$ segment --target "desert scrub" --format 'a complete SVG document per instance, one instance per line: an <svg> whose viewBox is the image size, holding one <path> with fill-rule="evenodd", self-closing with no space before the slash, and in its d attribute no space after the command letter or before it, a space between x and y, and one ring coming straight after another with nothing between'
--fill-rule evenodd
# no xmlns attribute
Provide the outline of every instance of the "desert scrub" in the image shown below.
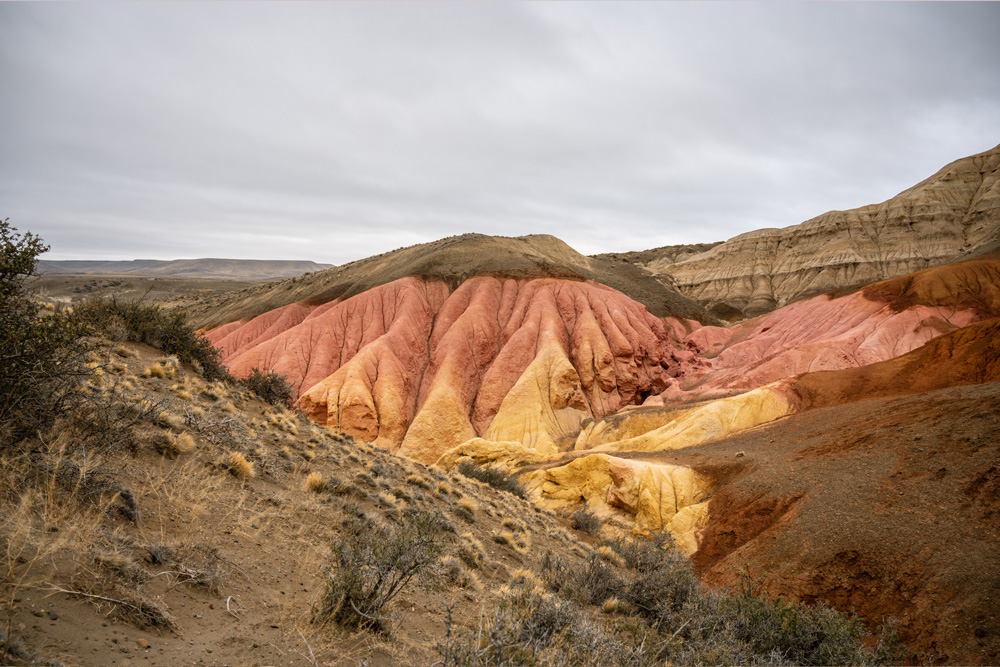
<svg viewBox="0 0 1000 667"><path fill-rule="evenodd" d="M467 477L474 479L521 498L525 498L525 492L522 486L515 477L498 468L491 466L481 467L468 461L462 461L458 467L458 472Z"/></svg>
<svg viewBox="0 0 1000 667"><path fill-rule="evenodd" d="M344 520L344 530L331 546L331 563L324 574L325 582L314 616L314 622L321 623L332 621L343 626L384 631L388 629L387 607L412 579L433 564L441 552L440 519L436 514L422 511L411 511L406 513L398 526L390 526L365 517L350 515Z"/></svg>
<svg viewBox="0 0 1000 667"><path fill-rule="evenodd" d="M74 389L94 372L86 366L84 337L89 331L78 317L59 312L43 313L26 281L36 274L38 256L49 249L38 237L28 232L19 235L6 219L0 222L0 451L16 445L23 440L49 428L80 396Z"/></svg>
<svg viewBox="0 0 1000 667"><path fill-rule="evenodd" d="M626 635L626 642L616 637L614 631L590 620L584 611L572 603L542 591L528 578L501 589L499 597L491 608L484 609L478 628L462 632L453 632L449 616L445 641L436 647L441 659L438 663L447 667L530 666L555 665L564 666L639 667L656 664L650 643L640 630Z"/></svg>
<svg viewBox="0 0 1000 667"><path fill-rule="evenodd" d="M111 340L143 343L175 356L180 362L187 363L199 369L202 375L209 380L230 380L231 376L222 364L220 354L202 334L196 332L188 322L184 313L179 311L166 312L156 305L144 304L139 301L130 302L98 298L83 302L76 309L76 316L84 323Z"/></svg>
<svg viewBox="0 0 1000 667"><path fill-rule="evenodd" d="M264 401L272 405L284 407L291 407L294 400L294 395L292 387L286 376L270 371L264 371L254 366L246 377L240 379L239 383L248 389Z"/></svg>
<svg viewBox="0 0 1000 667"><path fill-rule="evenodd" d="M600 519L591 511L586 503L577 509L571 514L570 519L572 528L591 535L596 535L600 530L602 523Z"/></svg>

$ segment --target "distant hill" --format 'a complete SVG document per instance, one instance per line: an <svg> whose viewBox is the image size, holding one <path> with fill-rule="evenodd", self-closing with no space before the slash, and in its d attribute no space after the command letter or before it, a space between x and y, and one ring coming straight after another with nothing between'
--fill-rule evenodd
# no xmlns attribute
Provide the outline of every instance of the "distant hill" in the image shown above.
<svg viewBox="0 0 1000 667"><path fill-rule="evenodd" d="M202 258L198 259L160 260L141 259L126 261L65 261L43 260L38 263L40 274L115 275L211 279L260 280L270 280L294 277L306 273L330 268L333 264L322 264L310 261L257 260L243 259Z"/></svg>
<svg viewBox="0 0 1000 667"><path fill-rule="evenodd" d="M956 160L927 179L884 202L849 210L828 212L800 224L780 229L761 229L742 234L723 243L665 247L650 250L601 256L606 259L630 262L670 281L681 294L700 303L716 316L729 320L759 315L802 298L863 285L960 260L984 256L1000 248L1000 145L986 152Z"/></svg>

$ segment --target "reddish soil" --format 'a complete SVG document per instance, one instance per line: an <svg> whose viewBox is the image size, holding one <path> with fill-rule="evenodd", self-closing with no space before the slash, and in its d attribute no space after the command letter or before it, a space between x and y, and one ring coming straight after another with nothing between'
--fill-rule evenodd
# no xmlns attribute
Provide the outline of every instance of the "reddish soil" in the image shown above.
<svg viewBox="0 0 1000 667"><path fill-rule="evenodd" d="M918 395L863 401L805 412L758 429L689 450L633 455L648 460L691 465L715 475L726 469L729 479L710 501L710 524L693 559L706 582L728 586L737 582L741 571L764 578L765 591L809 602L824 600L844 611L860 613L872 630L890 616L899 620L899 634L909 649L908 662L1000 665L1000 522L1000 382L944 389Z"/></svg>

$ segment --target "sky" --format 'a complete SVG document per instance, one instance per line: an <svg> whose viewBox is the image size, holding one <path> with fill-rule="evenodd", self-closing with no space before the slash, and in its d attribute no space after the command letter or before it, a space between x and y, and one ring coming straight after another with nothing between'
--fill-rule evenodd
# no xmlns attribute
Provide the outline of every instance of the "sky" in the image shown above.
<svg viewBox="0 0 1000 667"><path fill-rule="evenodd" d="M553 234L585 254L724 240L753 229L793 225L828 211L882 202L956 160L1000 144L1000 3L800 3L564 2L0 3L0 218L39 235L53 248L44 259L107 259L220 257L309 260L339 264L396 248L468 232L502 235Z"/></svg>

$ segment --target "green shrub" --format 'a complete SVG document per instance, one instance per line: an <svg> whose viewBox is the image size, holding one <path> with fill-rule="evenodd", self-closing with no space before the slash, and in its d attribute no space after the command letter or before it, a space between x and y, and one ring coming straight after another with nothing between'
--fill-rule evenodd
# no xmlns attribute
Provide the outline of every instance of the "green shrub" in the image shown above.
<svg viewBox="0 0 1000 667"><path fill-rule="evenodd" d="M506 473L500 469L492 466L482 467L468 461L462 461L458 467L458 472L465 476L485 483L493 487L525 499L525 490L515 477Z"/></svg>
<svg viewBox="0 0 1000 667"><path fill-rule="evenodd" d="M204 336L199 333L188 323L186 314L180 311L166 312L156 305L144 304L139 301L120 301L114 298L109 299L95 298L77 305L76 316L103 336L112 340L137 342L152 346L178 358L181 362L195 365L206 379L232 381L232 378L223 364L219 353Z"/></svg>
<svg viewBox="0 0 1000 667"><path fill-rule="evenodd" d="M291 407L294 400L294 395L292 387L286 376L271 372L266 372L254 366L247 376L239 380L239 383L246 387L264 401L276 406Z"/></svg>
<svg viewBox="0 0 1000 667"><path fill-rule="evenodd" d="M441 521L438 515L422 511L405 512L401 525L395 527L383 524L364 516L350 515L345 519L343 534L332 544L332 562L325 574L325 584L313 620L318 623L333 621L343 626L387 631L386 606L399 594L412 578L434 563L442 548L440 539Z"/></svg>
<svg viewBox="0 0 1000 667"><path fill-rule="evenodd" d="M454 632L449 614L446 639L436 647L442 659L437 664L447 667L518 667L522 666L639 667L659 665L643 631L624 633L591 621L583 610L570 602L527 586L518 586L502 592L494 607L481 616L479 627L461 632Z"/></svg>
<svg viewBox="0 0 1000 667"><path fill-rule="evenodd" d="M546 553L540 571L550 590L584 605L604 605L613 599L612 607L640 618L664 640L660 657L674 664L728 665L733 664L766 665L885 664L900 658L902 651L891 627L884 631L871 649L865 646L868 635L857 617L847 617L822 603L812 606L758 596L755 586L745 577L734 594L706 590L699 584L687 559L677 551L668 533L658 534L647 540L633 537L604 542L626 563L622 568L593 554L581 568Z"/></svg>
<svg viewBox="0 0 1000 667"><path fill-rule="evenodd" d="M77 317L60 312L43 315L26 283L27 279L36 273L38 256L48 250L39 237L30 233L18 234L6 219L0 222L0 442L3 446L12 445L49 427L57 417L68 409L77 396L73 389L92 372L84 363L86 328Z"/></svg>

